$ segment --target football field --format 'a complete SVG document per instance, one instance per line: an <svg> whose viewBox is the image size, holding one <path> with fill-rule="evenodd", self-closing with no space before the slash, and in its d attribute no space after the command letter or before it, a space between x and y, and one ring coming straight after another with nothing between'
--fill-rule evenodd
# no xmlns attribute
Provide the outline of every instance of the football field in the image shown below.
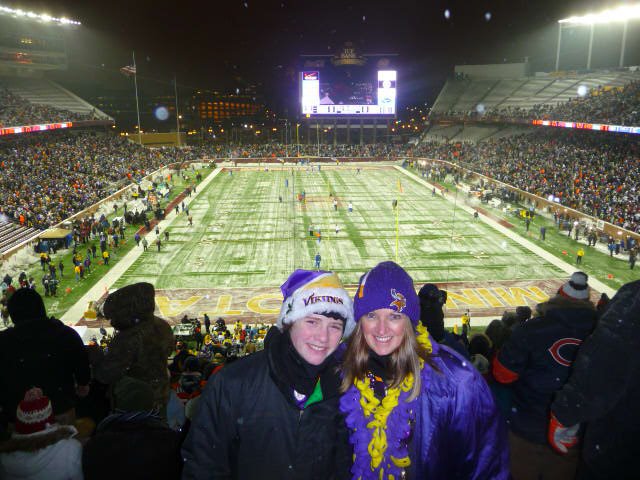
<svg viewBox="0 0 640 480"><path fill-rule="evenodd" d="M116 286L153 278L158 289L226 287L263 287L280 285L295 268L313 268L316 252L321 254L321 268L337 271L344 283L355 284L365 270L383 260L396 260L396 213L392 202L398 199L398 263L407 269L417 283L431 282L545 279L563 275L560 270L492 229L438 194L433 196L431 191L392 168L370 168L359 172L349 167L324 168L320 172L303 170L235 170L232 175L222 171L189 206L194 226L188 226L186 213L177 217L169 228L170 242L163 242L160 254L152 247L121 277ZM303 203L295 197L303 192L307 198ZM348 203L353 204L353 212L348 211Z"/></svg>
<svg viewBox="0 0 640 480"><path fill-rule="evenodd" d="M116 288L133 282L150 281L156 286L159 314L174 321L183 315L200 316L205 313L233 320L239 318L251 321L273 321L282 302L278 287L295 268L313 269L316 253L321 255L321 269L337 271L344 284L354 287L364 272L383 260L395 260L409 271L418 286L427 282L437 283L450 291L447 316L456 316L468 307L476 315L499 315L503 310L523 304L533 305L544 300L557 289L567 273L463 209L462 199L446 199L415 176L391 166L360 167L340 165L316 167L260 167L216 170L212 179L191 201L188 207L194 226L188 224L186 212L169 216L169 242L163 240L160 253L154 245L155 233L149 233L150 249L140 255L112 286Z"/></svg>

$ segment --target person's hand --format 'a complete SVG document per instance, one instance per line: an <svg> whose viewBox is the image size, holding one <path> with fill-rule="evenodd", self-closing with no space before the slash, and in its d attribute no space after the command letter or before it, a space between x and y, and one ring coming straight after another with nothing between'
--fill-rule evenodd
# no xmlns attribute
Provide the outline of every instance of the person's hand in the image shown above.
<svg viewBox="0 0 640 480"><path fill-rule="evenodd" d="M551 412L548 433L548 441L553 449L557 452L564 455L564 454L568 453L568 449L576 445L578 441L577 433L579 428L579 423L572 426L563 426L553 413Z"/></svg>
<svg viewBox="0 0 640 480"><path fill-rule="evenodd" d="M78 385L76 388L76 395L81 398L83 398L87 396L90 390L90 386L88 385Z"/></svg>

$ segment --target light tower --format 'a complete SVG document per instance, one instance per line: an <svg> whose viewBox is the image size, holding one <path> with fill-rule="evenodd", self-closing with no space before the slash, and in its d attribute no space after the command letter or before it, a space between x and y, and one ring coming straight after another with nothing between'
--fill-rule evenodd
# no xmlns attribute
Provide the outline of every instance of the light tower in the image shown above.
<svg viewBox="0 0 640 480"><path fill-rule="evenodd" d="M596 13L592 13L580 16L574 16L564 19L558 20L558 37L555 70L558 71L560 64L560 54L563 28L586 26L590 28L587 62L586 69L591 70L591 64L594 35L594 28L595 24L623 23L623 29L619 60L619 67L623 67L628 24L629 20L635 20L640 19L640 4L634 5L626 5Z"/></svg>

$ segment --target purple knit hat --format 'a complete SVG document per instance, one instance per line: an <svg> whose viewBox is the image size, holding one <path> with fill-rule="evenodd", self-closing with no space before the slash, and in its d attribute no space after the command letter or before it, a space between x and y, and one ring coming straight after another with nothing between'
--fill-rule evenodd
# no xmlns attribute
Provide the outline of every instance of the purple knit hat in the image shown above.
<svg viewBox="0 0 640 480"><path fill-rule="evenodd" d="M388 261L379 264L360 278L359 285L354 300L354 316L356 323L364 315L377 309L388 308L406 314L414 326L418 324L420 317L420 307L418 295L416 294L412 279L405 270L394 262Z"/></svg>

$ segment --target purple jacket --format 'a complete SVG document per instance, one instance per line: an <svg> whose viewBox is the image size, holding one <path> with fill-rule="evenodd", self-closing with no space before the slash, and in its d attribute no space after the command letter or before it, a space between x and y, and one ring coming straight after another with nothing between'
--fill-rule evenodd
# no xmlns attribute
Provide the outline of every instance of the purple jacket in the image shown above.
<svg viewBox="0 0 640 480"><path fill-rule="evenodd" d="M506 424L497 409L492 395L485 381L470 362L443 345L432 342L433 348L432 358L440 373L426 364L422 371L422 392L418 400L418 409L410 451L411 464L408 479L479 480L509 480L509 453Z"/></svg>

